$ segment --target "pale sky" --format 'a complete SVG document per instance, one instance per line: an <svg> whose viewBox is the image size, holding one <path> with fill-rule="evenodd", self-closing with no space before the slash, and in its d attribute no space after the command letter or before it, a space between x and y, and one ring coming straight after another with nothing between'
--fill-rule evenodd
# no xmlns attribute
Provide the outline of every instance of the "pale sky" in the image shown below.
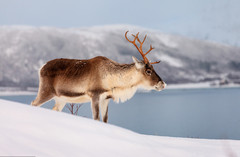
<svg viewBox="0 0 240 157"><path fill-rule="evenodd" d="M76 27L80 27L115 24L130 24L158 30L162 32L177 34L199 39L205 39L235 45L240 45L240 17L240 0L145 0L147 1L139 0L63 0L0 0L0 25L21 25L42 26L65 27L63 28Z"/></svg>

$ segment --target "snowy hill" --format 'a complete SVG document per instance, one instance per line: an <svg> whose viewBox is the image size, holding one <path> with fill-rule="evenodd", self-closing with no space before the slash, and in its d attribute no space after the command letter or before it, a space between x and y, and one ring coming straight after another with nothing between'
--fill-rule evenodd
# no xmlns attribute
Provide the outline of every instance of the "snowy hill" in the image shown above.
<svg viewBox="0 0 240 157"><path fill-rule="evenodd" d="M202 156L207 157L211 157L215 156L220 157L240 156L240 141L234 140L218 140L196 139L165 137L145 135L138 134L128 130L111 125L85 118L75 116L61 112L57 112L41 108L29 106L23 104L2 100L0 100L0 137L1 141L0 148L0 156L16 156L61 157L69 156L73 157L77 156L92 157L100 156L111 157L134 157L132 156L145 157L147 156L156 157L162 156L167 157L177 157L181 156L188 157Z"/></svg>
<svg viewBox="0 0 240 157"><path fill-rule="evenodd" d="M145 49L148 50L151 43L155 49L148 56L152 61L159 60L163 62L155 66L155 68L163 79L169 84L174 83L192 83L208 81L219 81L226 80L229 82L239 83L240 75L240 48L210 42L195 40L179 36L165 34L158 31L127 25L114 25L108 26L82 28L73 28L65 29L46 27L14 26L0 26L0 86L34 87L38 87L38 69L47 61L56 58L76 58L83 59L101 55L108 57L121 63L132 63L131 56L135 56L141 58L135 47L126 41L124 35L125 31L128 30L132 33L140 32L141 37L148 33L148 37L145 43Z"/></svg>

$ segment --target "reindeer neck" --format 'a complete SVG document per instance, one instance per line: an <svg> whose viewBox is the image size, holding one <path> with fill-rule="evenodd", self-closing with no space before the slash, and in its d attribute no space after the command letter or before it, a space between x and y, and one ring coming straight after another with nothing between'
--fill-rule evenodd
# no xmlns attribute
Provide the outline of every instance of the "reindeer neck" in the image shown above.
<svg viewBox="0 0 240 157"><path fill-rule="evenodd" d="M116 76L115 77L115 83L114 83L116 87L125 88L129 88L130 86L130 88L137 85L140 81L139 73L136 68L134 63L130 63L132 64L128 64L120 65L122 64L116 65L116 71L114 72Z"/></svg>
<svg viewBox="0 0 240 157"><path fill-rule="evenodd" d="M141 79L140 73L138 72L134 63L130 64L117 64L111 68L112 73L107 77L106 84L105 84L108 89L112 89L109 91L111 91L110 95L112 95L113 99L115 102L119 102L121 99L121 102L123 102L129 99L133 96L137 89L137 87L141 80L140 77Z"/></svg>

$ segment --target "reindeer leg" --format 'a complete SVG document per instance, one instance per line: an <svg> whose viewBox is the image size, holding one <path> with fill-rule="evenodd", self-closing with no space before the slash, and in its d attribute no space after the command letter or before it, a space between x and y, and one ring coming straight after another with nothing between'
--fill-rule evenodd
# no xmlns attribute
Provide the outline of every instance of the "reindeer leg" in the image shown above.
<svg viewBox="0 0 240 157"><path fill-rule="evenodd" d="M94 95L92 98L91 105L92 111L92 115L94 120L100 120L99 111L99 95Z"/></svg>
<svg viewBox="0 0 240 157"><path fill-rule="evenodd" d="M54 90L51 84L51 80L44 79L40 77L39 80L40 78L39 84L39 88L37 96L35 100L33 101L32 101L31 105L34 106L40 106L44 103L50 100L55 96L54 91Z"/></svg>
<svg viewBox="0 0 240 157"><path fill-rule="evenodd" d="M55 104L53 108L53 110L58 111L60 111L61 112L64 107L66 103L66 102L59 100L61 99L55 98Z"/></svg>
<svg viewBox="0 0 240 157"><path fill-rule="evenodd" d="M109 99L105 99L101 101L100 106L101 111L102 121L106 123L108 122L108 109Z"/></svg>
<svg viewBox="0 0 240 157"><path fill-rule="evenodd" d="M35 100L33 101L32 101L31 105L34 106L40 106L44 103L50 100L54 97L54 93L53 95L52 91L48 90L43 90L41 87L38 92L38 94Z"/></svg>

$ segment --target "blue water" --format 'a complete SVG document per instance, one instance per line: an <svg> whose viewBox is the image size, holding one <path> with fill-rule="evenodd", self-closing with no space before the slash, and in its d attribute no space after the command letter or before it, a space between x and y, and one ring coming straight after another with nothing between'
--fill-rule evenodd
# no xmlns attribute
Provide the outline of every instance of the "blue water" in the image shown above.
<svg viewBox="0 0 240 157"><path fill-rule="evenodd" d="M211 89L177 89L165 90L161 92L141 93L137 93L133 98L126 102L117 104L111 101L109 107L109 123L129 129L139 133L164 136L185 137L217 139L235 139L240 140L240 88L215 88ZM24 103L29 104L35 97L35 95L28 95L26 96L0 96L0 98ZM82 105L79 111L79 116L91 118L90 102ZM51 101L41 106L49 109L53 107L54 101ZM66 106L62 111L70 113Z"/></svg>

